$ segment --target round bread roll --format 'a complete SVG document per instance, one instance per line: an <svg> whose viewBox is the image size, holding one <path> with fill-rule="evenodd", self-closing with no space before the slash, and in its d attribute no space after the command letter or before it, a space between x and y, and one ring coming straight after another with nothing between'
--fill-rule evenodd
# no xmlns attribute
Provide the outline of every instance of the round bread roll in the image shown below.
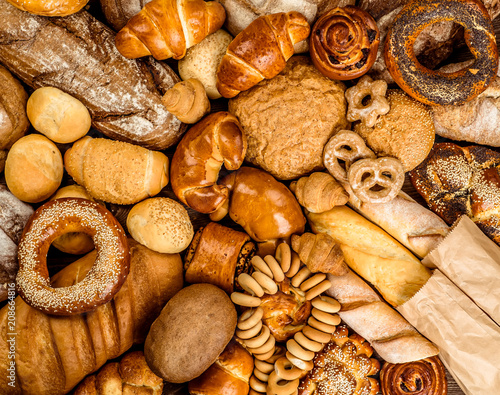
<svg viewBox="0 0 500 395"><path fill-rule="evenodd" d="M26 107L28 96L20 82L15 79L8 70L0 65L0 150L8 149L20 138L25 134L29 127L29 122L26 113Z"/></svg>
<svg viewBox="0 0 500 395"><path fill-rule="evenodd" d="M47 199L57 190L61 183L64 169L62 156L59 150L55 144L43 135L36 134L32 134L23 137L16 142L11 148L7 156L5 167L5 177L8 188L18 199L30 203L36 203Z"/></svg>
<svg viewBox="0 0 500 395"><path fill-rule="evenodd" d="M412 170L426 158L433 146L435 137L435 130L433 120L427 106L415 100L400 90L389 90L387 95L390 105L390 111L386 114L380 116L373 128L367 126L363 123L355 124L354 131L361 135L369 147L379 156L389 156L397 158L402 162L405 172Z"/></svg>
<svg viewBox="0 0 500 395"><path fill-rule="evenodd" d="M235 307L226 293L219 288L211 284L194 284L179 291L167 304L151 327L144 346L144 351L147 362L153 372L169 382L180 383L189 381L199 376L212 365L228 344L234 333L237 321L237 315Z"/></svg>
<svg viewBox="0 0 500 395"><path fill-rule="evenodd" d="M219 30L208 36L195 46L188 49L185 57L178 62L179 76L184 80L192 78L198 79L203 85L210 99L217 99L222 97L216 87L216 74L218 66L222 58L225 54L226 50L233 38L231 35L223 30Z"/></svg>
<svg viewBox="0 0 500 395"><path fill-rule="evenodd" d="M269 80L265 80L247 91L241 92L236 98L229 100L229 111L238 118L247 137L248 146L246 160L270 173L275 177L282 180L295 179L324 168L322 160L323 147L338 130L347 128L349 124L346 118L346 110L345 87L343 83L331 80L320 73L312 64L309 58L302 56L294 56L288 61L285 69L277 76Z"/></svg>
<svg viewBox="0 0 500 395"><path fill-rule="evenodd" d="M168 198L157 197L147 199L135 205L128 214L127 221L127 227L130 234L136 241L153 250L162 253L177 253L183 251L189 246L194 234L193 228L188 214L186 210L180 203Z"/></svg>
<svg viewBox="0 0 500 395"><path fill-rule="evenodd" d="M75 141L87 134L91 126L91 118L88 110L79 100L64 92L54 87L43 87L36 90L29 98L27 104L27 114L30 121L35 129L46 136L53 141L59 143L70 143Z"/></svg>
<svg viewBox="0 0 500 395"><path fill-rule="evenodd" d="M64 234L53 241L52 245L62 252L78 255L87 253L94 249L94 244L92 238L88 235L84 233L71 232ZM60 189L52 196L50 200L68 197L78 197L94 201L94 200L82 186L76 185L69 185Z"/></svg>

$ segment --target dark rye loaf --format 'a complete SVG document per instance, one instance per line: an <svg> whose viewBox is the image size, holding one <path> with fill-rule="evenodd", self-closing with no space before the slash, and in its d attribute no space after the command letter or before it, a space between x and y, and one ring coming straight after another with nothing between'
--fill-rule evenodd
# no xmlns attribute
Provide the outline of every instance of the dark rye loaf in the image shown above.
<svg viewBox="0 0 500 395"><path fill-rule="evenodd" d="M56 87L79 99L90 111L92 118L92 125L108 137L137 144L152 149L164 149L177 142L185 130L185 126L167 111L161 102L161 96L165 91L179 81L178 77L168 66L149 59L139 60L127 60L115 48L113 31L84 11L65 17L41 17L21 11L9 4L4 0L0 0L0 61L14 74L34 89L46 86Z"/></svg>

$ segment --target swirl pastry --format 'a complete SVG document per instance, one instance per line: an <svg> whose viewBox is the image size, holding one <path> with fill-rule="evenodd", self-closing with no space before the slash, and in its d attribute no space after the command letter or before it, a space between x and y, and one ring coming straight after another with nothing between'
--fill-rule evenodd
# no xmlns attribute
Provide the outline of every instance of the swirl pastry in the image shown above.
<svg viewBox="0 0 500 395"><path fill-rule="evenodd" d="M320 17L314 25L310 39L310 52L313 63L324 75L332 79L341 80L349 80L357 78L365 74L372 66L376 59L380 38L380 34L375 21L365 10L352 6L341 8L335 8Z"/></svg>
<svg viewBox="0 0 500 395"><path fill-rule="evenodd" d="M380 373L381 388L383 395L447 395L447 382L444 367L438 357L434 356L413 362L398 364L385 363Z"/></svg>

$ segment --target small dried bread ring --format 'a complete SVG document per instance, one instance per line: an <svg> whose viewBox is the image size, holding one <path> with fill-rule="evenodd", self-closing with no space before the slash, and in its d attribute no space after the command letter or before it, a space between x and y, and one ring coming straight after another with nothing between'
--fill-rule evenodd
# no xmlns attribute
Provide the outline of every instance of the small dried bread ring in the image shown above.
<svg viewBox="0 0 500 395"><path fill-rule="evenodd" d="M481 1L475 0L430 0L424 1L414 0L407 3L395 18L386 36L384 52L384 57L388 70L398 85L411 96L420 102L430 105L459 105L471 100L485 90L496 77L498 65L498 53L493 25L488 13ZM414 51L414 43L421 32L428 26L441 21L450 21L462 25L465 30L464 38L475 59L474 63L454 73L445 73L431 70L426 68L419 63Z"/></svg>
<svg viewBox="0 0 500 395"><path fill-rule="evenodd" d="M299 378L303 375L303 371L292 364L286 357L282 357L275 362L274 368L278 376L285 380L294 380Z"/></svg>
<svg viewBox="0 0 500 395"><path fill-rule="evenodd" d="M377 155L367 147L365 142L361 136L356 133L349 130L341 130L332 137L325 146L323 153L323 161L324 165L331 175L340 182L347 182L348 180L347 172L351 165L357 160L367 158L371 158L375 159Z"/></svg>
<svg viewBox="0 0 500 395"><path fill-rule="evenodd" d="M299 385L299 379L289 381L279 377L276 371L272 371L269 377L268 384L268 392L271 391L270 393L274 395L291 395L297 392L297 389Z"/></svg>
<svg viewBox="0 0 500 395"><path fill-rule="evenodd" d="M126 235L121 226L111 213L99 204L83 198L61 198L46 203L37 209L26 225L18 249L19 267L16 281L19 294L27 304L47 314L62 315L78 314L92 310L110 300L121 287L129 272L130 257ZM51 288L47 265L47 253L52 242L60 236L70 232L82 232L92 237L97 253L94 264L83 280L69 287Z"/></svg>
<svg viewBox="0 0 500 395"><path fill-rule="evenodd" d="M374 159L362 159L356 162L349 168L348 175L348 180L355 195L363 202L378 203L385 203L390 201L395 198L402 188L404 181L404 167L398 159L389 157Z"/></svg>

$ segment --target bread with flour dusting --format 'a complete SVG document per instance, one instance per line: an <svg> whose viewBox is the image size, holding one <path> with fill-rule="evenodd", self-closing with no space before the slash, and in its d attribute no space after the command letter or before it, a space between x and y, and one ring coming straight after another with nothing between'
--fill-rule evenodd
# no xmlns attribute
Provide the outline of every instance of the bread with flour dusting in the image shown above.
<svg viewBox="0 0 500 395"><path fill-rule="evenodd" d="M46 86L52 86L60 89L81 101L90 112L93 126L108 137L137 144L152 149L164 149L176 143L186 128L180 121L167 111L161 102L161 98L165 91L180 80L169 67L149 59L142 61L128 60L122 57L115 47L113 31L84 11L62 18L50 18L33 15L19 10L6 2L0 1L0 62L25 83L35 89Z"/></svg>

